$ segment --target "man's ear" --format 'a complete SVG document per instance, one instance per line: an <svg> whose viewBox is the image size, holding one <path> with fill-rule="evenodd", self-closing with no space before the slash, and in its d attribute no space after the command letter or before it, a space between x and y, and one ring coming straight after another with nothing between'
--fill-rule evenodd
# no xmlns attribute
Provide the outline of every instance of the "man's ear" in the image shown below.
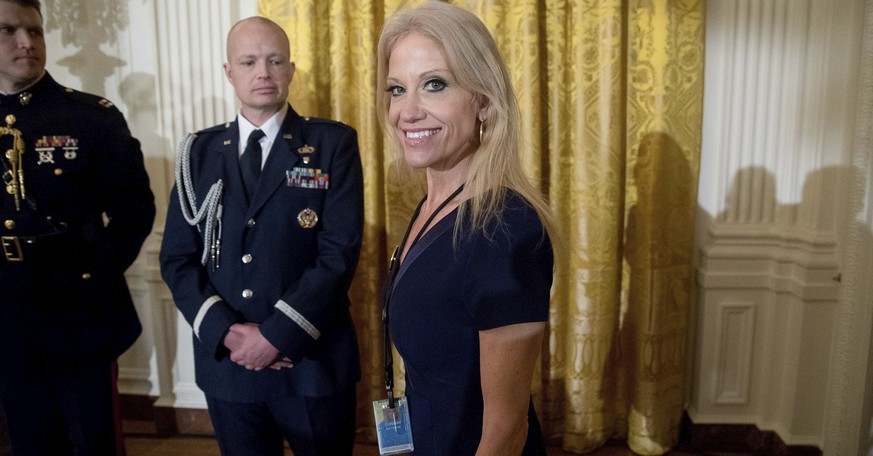
<svg viewBox="0 0 873 456"><path fill-rule="evenodd" d="M233 84L233 79L230 64L228 63L224 63L223 65L223 69L226 77L228 81L232 86Z"/></svg>

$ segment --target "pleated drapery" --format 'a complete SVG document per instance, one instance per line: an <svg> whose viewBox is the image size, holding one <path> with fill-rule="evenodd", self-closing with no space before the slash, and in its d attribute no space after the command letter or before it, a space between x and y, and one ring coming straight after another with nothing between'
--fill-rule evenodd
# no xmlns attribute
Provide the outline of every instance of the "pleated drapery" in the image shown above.
<svg viewBox="0 0 873 456"><path fill-rule="evenodd" d="M570 253L556 269L548 336L534 383L535 404L549 441L583 454L614 438L625 439L636 454L663 454L676 444L687 391L686 373L690 359L689 332L695 204L701 140L704 50L704 0L460 0L452 2L477 14L491 30L512 73L523 117L523 162L531 178L541 186L557 214ZM401 7L421 1L367 0L259 0L259 13L278 22L288 32L296 72L289 99L301 115L334 118L357 128L364 169L365 191L365 231L361 259L351 293L365 376L359 387L358 429L373 437L372 400L384 398L379 296L390 252L397 243L423 190L395 185L375 112L375 49L383 19Z"/></svg>

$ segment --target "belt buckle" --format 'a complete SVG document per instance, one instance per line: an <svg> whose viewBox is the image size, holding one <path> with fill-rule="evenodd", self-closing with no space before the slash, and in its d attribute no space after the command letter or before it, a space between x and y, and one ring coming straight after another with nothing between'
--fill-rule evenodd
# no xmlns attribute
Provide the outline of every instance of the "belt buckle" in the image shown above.
<svg viewBox="0 0 873 456"><path fill-rule="evenodd" d="M18 236L1 236L0 240L5 258L8 262L19 262L23 261L23 254Z"/></svg>

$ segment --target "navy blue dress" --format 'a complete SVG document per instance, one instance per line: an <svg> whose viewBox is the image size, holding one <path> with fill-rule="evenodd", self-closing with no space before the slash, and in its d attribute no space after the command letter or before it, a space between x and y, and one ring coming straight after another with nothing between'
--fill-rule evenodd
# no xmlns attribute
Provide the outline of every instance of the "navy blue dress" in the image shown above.
<svg viewBox="0 0 873 456"><path fill-rule="evenodd" d="M553 262L551 245L535 211L520 196L510 193L500 227L493 223L485 233L479 232L462 237L456 247L453 243L453 228L457 215L457 209L434 225L408 252L395 278L389 306L391 337L406 365L406 393L410 409L415 455L473 455L478 447L482 431L483 403L480 374L479 331L520 323L547 321ZM524 455L546 455L542 435L532 404L529 408L529 430Z"/></svg>

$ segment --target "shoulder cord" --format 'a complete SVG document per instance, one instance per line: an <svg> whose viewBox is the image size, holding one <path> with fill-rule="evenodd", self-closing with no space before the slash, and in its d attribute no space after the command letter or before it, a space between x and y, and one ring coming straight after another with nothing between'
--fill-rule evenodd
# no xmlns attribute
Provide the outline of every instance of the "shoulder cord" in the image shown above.
<svg viewBox="0 0 873 456"><path fill-rule="evenodd" d="M389 305L395 278L399 269L400 257L407 241L414 222L417 218L423 204L428 199L426 194L419 203L415 210L400 244L395 249L390 260L386 286L383 291L382 318L384 326L384 361L386 389L389 409L394 409L395 401L393 390L393 357L389 326ZM460 194L464 187L463 183L447 198L431 214L417 234L409 248L416 244L438 213L456 197Z"/></svg>
<svg viewBox="0 0 873 456"><path fill-rule="evenodd" d="M223 186L223 182L220 178L211 186L201 206L197 209L197 201L191 176L190 157L191 146L197 135L189 132L181 142L178 149L175 171L177 190L183 215L190 226L198 226L198 231L200 231L199 223L205 220L204 246L201 264L206 265L210 257L213 262L213 267L217 269L220 253L222 227L221 222L223 206L221 202Z"/></svg>

